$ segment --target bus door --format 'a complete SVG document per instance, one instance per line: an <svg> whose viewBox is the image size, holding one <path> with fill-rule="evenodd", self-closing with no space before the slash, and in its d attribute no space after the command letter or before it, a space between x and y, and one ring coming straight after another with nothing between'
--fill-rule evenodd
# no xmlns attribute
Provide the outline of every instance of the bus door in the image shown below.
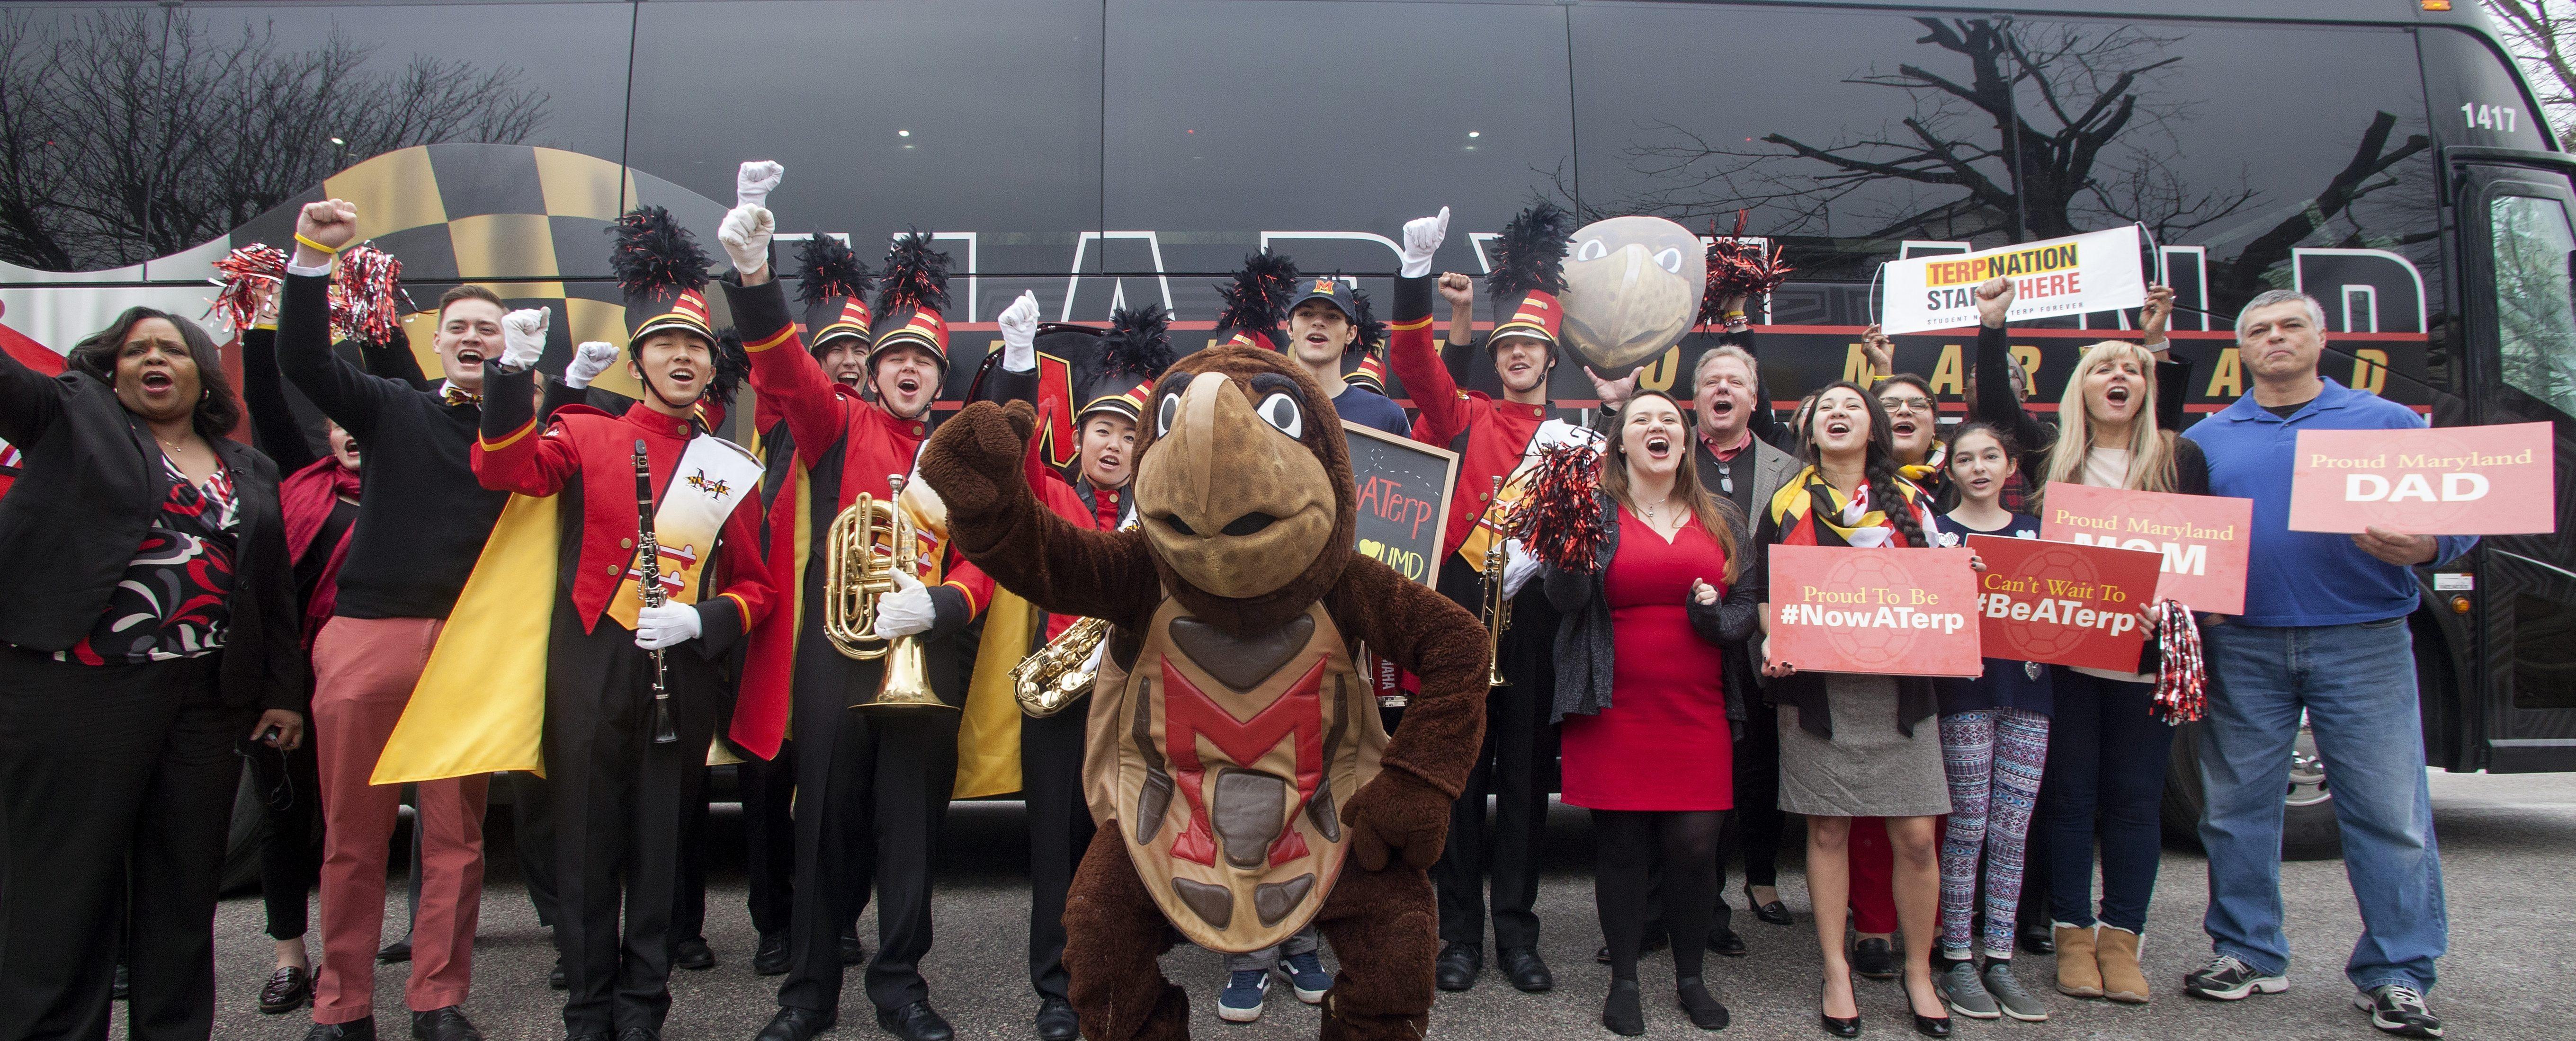
<svg viewBox="0 0 2576 1041"><path fill-rule="evenodd" d="M2485 737L2487 768L2499 772L2576 770L2576 507L2576 340L2576 199L2568 175L2576 166L2566 154L2517 152L2491 148L2448 149L2459 236L2467 349L2462 352L2465 422L2473 424L2548 422L2555 426L2555 534L2487 537L2470 556L2435 575L2436 610L2452 611L2465 596L2476 639L2473 692L2464 699L2474 733Z"/></svg>

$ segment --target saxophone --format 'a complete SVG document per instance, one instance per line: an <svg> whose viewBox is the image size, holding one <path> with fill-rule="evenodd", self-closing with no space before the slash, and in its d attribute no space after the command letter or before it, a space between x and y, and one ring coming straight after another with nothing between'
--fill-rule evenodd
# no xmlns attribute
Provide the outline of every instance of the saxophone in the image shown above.
<svg viewBox="0 0 2576 1041"><path fill-rule="evenodd" d="M1029 718L1045 718L1055 715L1092 689L1097 672L1092 659L1110 628L1103 618L1082 618L1012 668L1009 674L1021 709Z"/></svg>
<svg viewBox="0 0 2576 1041"><path fill-rule="evenodd" d="M1499 670L1499 647L1501 636L1511 625L1511 601L1505 593L1504 571L1509 557L1500 527L1491 534L1480 574L1483 620L1488 631L1489 687L1505 687L1511 684ZM1493 479L1493 499L1498 505L1504 478L1496 475Z"/></svg>

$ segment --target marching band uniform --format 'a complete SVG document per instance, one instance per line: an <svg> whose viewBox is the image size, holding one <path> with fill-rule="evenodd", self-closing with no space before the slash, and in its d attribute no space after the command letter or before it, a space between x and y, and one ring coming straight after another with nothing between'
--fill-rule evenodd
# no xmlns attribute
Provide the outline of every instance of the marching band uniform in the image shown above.
<svg viewBox="0 0 2576 1041"><path fill-rule="evenodd" d="M1510 683L1490 691L1484 747L1453 811L1446 849L1432 872L1440 894L1443 987L1463 991L1481 968L1487 876L1497 950L1510 962L1524 950L1535 963L1537 874L1556 738L1546 719L1555 681L1552 645L1559 615L1534 584L1512 597L1511 627L1501 636L1496 668ZM1459 453L1437 589L1472 612L1481 608L1480 576L1486 550L1517 487L1509 483L1545 446L1583 434L1546 405L1516 403L1460 388L1440 356L1432 327L1433 275L1397 279L1388 359L1419 410L1412 437ZM1564 250L1563 234L1533 210L1513 221L1516 231L1553 233L1519 237L1507 229L1505 243L1525 239L1532 255L1516 266L1508 255L1496 267L1498 297L1520 294L1486 340L1488 350L1504 336L1530 336L1555 346L1562 309L1540 270L1553 275ZM1535 974L1512 970L1515 984L1535 992L1551 985L1542 965ZM1486 793L1497 796L1497 810L1489 828L1484 808ZM1495 501L1494 478L1505 477L1504 502ZM1463 956L1463 981L1455 967Z"/></svg>
<svg viewBox="0 0 2576 1041"><path fill-rule="evenodd" d="M835 1024L842 981L839 929L872 886L879 898L879 950L865 977L881 1025L904 1023L915 1037L944 1038L950 1031L927 1004L928 988L917 967L932 942L930 867L957 767L958 714L927 709L879 714L850 711L880 686L885 664L842 656L822 632L827 555L820 551L828 524L861 494L887 498L890 476L908 475L929 429L928 417L903 418L833 382L800 343L779 281L750 286L725 283L726 296L751 358L751 385L783 418L768 444L775 487L768 510L767 556L795 620L754 633L742 697L787 701L798 748L795 891L788 977L779 991L780 1013L759 1036L800 1041ZM965 684L960 635L990 601L992 580L962 560L942 569L944 548L921 555L936 619L925 633L930 685L951 706L963 705ZM926 349L945 364L944 286L936 299L879 294L879 326L867 361L900 344ZM923 263L928 237L915 234L896 246L896 262ZM780 735L772 732L764 744L773 751Z"/></svg>

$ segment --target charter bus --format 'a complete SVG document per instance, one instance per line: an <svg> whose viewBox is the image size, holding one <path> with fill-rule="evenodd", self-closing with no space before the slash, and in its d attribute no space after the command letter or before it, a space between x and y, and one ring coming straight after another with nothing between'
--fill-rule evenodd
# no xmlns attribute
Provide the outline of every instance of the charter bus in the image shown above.
<svg viewBox="0 0 2576 1041"><path fill-rule="evenodd" d="M1201 345L1219 304L1210 284L1258 248L1289 253L1307 272L1347 272L1384 299L1402 221L1451 207L1443 270L1483 271L1486 243L1517 210L1545 198L1588 218L1641 212L1780 245L1795 273L1759 306L1761 375L1778 405L1856 370L1874 273L1888 260L2138 224L2180 300L2176 349L2197 364L2187 408L2206 415L2248 389L2230 334L2233 313L2260 290L2295 286L2323 300L2333 345L2327 374L2422 410L2436 424L2551 421L2559 432L2559 534L2487 539L2466 559L2421 574L2424 604L2412 620L2429 762L2451 770L2576 770L2576 525L2565 515L2576 393L2571 161L2474 0L1979 0L1975 3L1298 0L846 0L420 3L186 2L0 4L0 339L41 364L130 304L202 310L214 261L241 243L287 243L296 205L330 195L356 201L372 240L399 256L414 301L468 280L556 313L548 370L580 339L620 339L603 227L627 205L665 205L710 246L742 159L778 159L789 172L770 202L785 233L842 235L865 251L910 227L934 232L959 273L953 394L989 346L998 309L1033 289L1051 320L1102 322L1117 304L1165 303L1185 348ZM2082 344L2123 331L2130 317L2106 312L2016 330L2037 404L2055 401ZM2333 852L2332 784L2304 743L2286 799L2293 856ZM1955 416L1968 333L1901 337L1896 368L1925 374ZM1706 337L1694 333L1650 365L1648 386L1683 386ZM2184 734L2168 816L2188 826L2199 792ZM1590 382L1563 365L1554 388L1569 406L1590 405ZM1458 358L1472 385L1493 374Z"/></svg>

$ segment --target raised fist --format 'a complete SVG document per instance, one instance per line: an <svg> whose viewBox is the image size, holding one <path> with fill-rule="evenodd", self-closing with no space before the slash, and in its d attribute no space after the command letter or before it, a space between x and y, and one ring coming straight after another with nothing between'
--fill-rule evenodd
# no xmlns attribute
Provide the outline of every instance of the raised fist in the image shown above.
<svg viewBox="0 0 2576 1041"><path fill-rule="evenodd" d="M775 226L774 216L769 210L759 204L743 204L728 212L719 227L718 238L737 271L747 276L764 271L769 266L768 253Z"/></svg>
<svg viewBox="0 0 2576 1041"><path fill-rule="evenodd" d="M1469 275L1452 272L1440 274L1436 284L1437 293L1455 309L1472 307L1474 299L1474 281Z"/></svg>
<svg viewBox="0 0 2576 1041"><path fill-rule="evenodd" d="M737 207L746 206L765 208L767 198L783 179L783 166L775 161L758 160L742 162L737 175Z"/></svg>
<svg viewBox="0 0 2576 1041"><path fill-rule="evenodd" d="M1450 210L1445 205L1437 216L1412 219L1404 225L1400 250L1401 265L1400 276L1408 278L1421 277L1430 273L1432 260L1444 240L1450 217Z"/></svg>
<svg viewBox="0 0 2576 1041"><path fill-rule="evenodd" d="M317 250L298 241L292 265L305 269L329 265L331 254L343 248L356 237L358 212L353 204L335 198L304 205L298 213L295 232L299 238L319 244L323 249Z"/></svg>
<svg viewBox="0 0 2576 1041"><path fill-rule="evenodd" d="M511 311L503 318L504 350L499 361L503 368L513 371L522 371L536 363L545 346L550 318L550 309L536 308Z"/></svg>
<svg viewBox="0 0 2576 1041"><path fill-rule="evenodd" d="M972 516L989 514L1005 507L1013 485L1025 488L1024 458L1027 444L1036 427L1036 410L1026 401L1014 401L1005 406L988 401L971 403L937 429L923 451L919 470L953 515Z"/></svg>
<svg viewBox="0 0 2576 1041"><path fill-rule="evenodd" d="M1004 367L1015 372L1029 371L1035 366L1034 343L1040 316L1040 307L1033 291L1025 292L997 317L997 325L1004 341Z"/></svg>
<svg viewBox="0 0 2576 1041"><path fill-rule="evenodd" d="M2008 278L1998 277L1989 280L1979 286L1976 291L1978 312L1981 323L1986 326L1999 328L2006 324L2006 316L2017 293L2016 285Z"/></svg>
<svg viewBox="0 0 2576 1041"><path fill-rule="evenodd" d="M564 374L564 385L574 389L584 389L615 362L620 352L614 344L598 341L588 341L577 345L573 359L569 363Z"/></svg>

